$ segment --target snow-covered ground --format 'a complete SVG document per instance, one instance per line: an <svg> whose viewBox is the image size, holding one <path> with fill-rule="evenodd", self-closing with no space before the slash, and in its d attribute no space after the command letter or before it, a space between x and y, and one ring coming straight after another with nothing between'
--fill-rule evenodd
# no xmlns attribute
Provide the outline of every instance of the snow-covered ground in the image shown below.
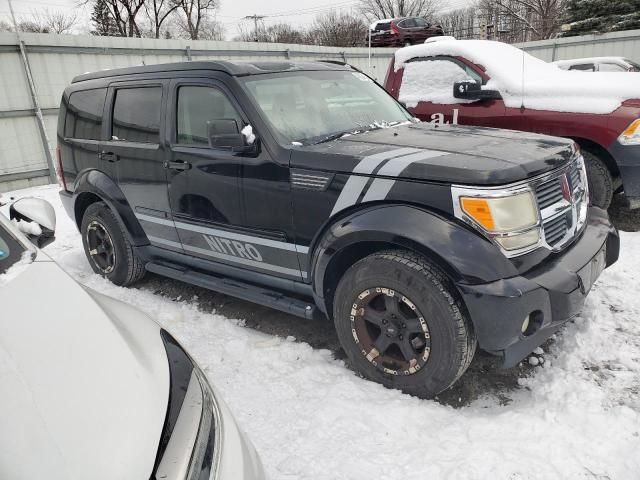
<svg viewBox="0 0 640 480"><path fill-rule="evenodd" d="M139 288L119 288L93 274L84 256L78 232L61 207L55 185L5 194L2 198L35 196L47 199L55 206L58 216L57 240L45 251L83 285L137 306L175 335L203 367L211 380L220 390L243 428L257 445L270 479L375 479L611 479L640 479L640 264L640 234L622 233L622 255L619 263L605 272L590 294L583 314L559 333L541 365L519 380L520 387L507 393L511 401L505 402L491 391L463 407L453 408L434 401L419 400L359 378L329 351L315 349L292 338L278 338L246 327L243 319L227 318L211 311L203 311L193 299L177 300L155 293L155 289L143 283Z"/></svg>

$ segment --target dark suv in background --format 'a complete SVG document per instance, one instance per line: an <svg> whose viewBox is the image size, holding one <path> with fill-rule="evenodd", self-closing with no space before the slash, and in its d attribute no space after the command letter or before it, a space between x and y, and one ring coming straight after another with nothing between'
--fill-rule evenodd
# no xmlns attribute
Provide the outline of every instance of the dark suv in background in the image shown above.
<svg viewBox="0 0 640 480"><path fill-rule="evenodd" d="M370 26L371 45L373 47L405 46L422 43L427 39L436 36L440 36L444 35L444 31L440 25L433 25L423 18L415 17L402 18L382 20L376 22ZM369 38L366 39L368 45Z"/></svg>

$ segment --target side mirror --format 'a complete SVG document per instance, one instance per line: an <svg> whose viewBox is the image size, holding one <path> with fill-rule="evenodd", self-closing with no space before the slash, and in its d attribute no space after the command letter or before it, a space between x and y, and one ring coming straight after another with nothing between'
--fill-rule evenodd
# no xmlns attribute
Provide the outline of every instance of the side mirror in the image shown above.
<svg viewBox="0 0 640 480"><path fill-rule="evenodd" d="M237 153L254 153L257 149L257 142L250 125L248 125L240 131L235 119L215 119L207 122L207 130L210 148L227 149Z"/></svg>
<svg viewBox="0 0 640 480"><path fill-rule="evenodd" d="M458 99L473 100L502 99L501 95L498 91L492 90L486 90L482 89L482 85L480 83L472 81L454 82L453 92L453 96Z"/></svg>
<svg viewBox="0 0 640 480"><path fill-rule="evenodd" d="M42 248L51 243L55 239L56 217L55 211L51 204L46 201L41 199L28 197L17 200L10 206L10 219L14 220L18 223L18 227L37 247Z"/></svg>

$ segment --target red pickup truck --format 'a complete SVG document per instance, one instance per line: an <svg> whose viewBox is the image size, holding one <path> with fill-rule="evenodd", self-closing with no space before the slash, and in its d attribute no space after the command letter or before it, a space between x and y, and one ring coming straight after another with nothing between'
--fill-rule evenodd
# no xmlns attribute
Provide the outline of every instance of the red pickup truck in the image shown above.
<svg viewBox="0 0 640 480"><path fill-rule="evenodd" d="M603 73L587 76L579 72L563 71L512 46L499 42L475 40L456 40L450 37L428 40L423 44L399 49L392 60L383 86L421 120L440 125L455 124L484 126L539 133L574 139L582 149L587 167L592 203L603 208L609 207L614 193L623 191L631 208L640 208L640 74L632 73L622 75Z"/></svg>

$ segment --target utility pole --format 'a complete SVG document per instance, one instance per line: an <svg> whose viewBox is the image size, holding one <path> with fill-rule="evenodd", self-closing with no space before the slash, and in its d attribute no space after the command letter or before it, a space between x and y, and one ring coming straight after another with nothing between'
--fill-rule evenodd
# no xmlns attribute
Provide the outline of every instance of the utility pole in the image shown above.
<svg viewBox="0 0 640 480"><path fill-rule="evenodd" d="M263 19L266 17L259 15L256 14L252 15L243 17L246 19L253 19L254 23L254 41L258 42L258 21Z"/></svg>

